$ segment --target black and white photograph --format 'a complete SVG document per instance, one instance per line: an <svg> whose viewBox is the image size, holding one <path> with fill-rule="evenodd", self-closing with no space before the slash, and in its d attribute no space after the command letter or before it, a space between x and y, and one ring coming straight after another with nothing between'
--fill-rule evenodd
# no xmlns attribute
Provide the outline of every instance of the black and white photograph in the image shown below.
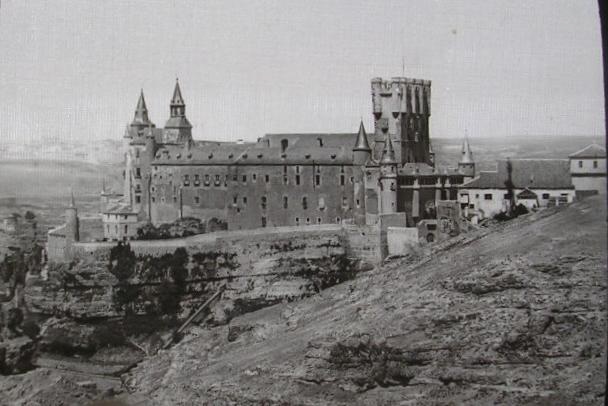
<svg viewBox="0 0 608 406"><path fill-rule="evenodd" d="M0 0L0 406L258 406L444 406L475 405L584 406L605 404L607 380L607 238L606 99L608 22L602 0Z"/></svg>

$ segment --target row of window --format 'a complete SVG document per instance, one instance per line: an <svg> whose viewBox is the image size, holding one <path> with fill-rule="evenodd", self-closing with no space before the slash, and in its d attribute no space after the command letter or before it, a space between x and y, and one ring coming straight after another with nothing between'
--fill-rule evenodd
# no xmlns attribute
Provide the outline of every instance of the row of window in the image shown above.
<svg viewBox="0 0 608 406"><path fill-rule="evenodd" d="M191 182L191 177L187 174L183 176L183 186L190 186ZM202 183L205 186L210 186L212 182L210 176L206 174ZM317 187L321 185L321 174L315 174L314 179L314 183ZM195 186L201 186L201 181L199 175L195 175L192 184ZM219 174L215 176L213 183L216 186L220 186L222 182ZM339 180L340 186L345 186L346 182L346 176L341 173ZM302 182L301 175L297 174L295 177L295 185L301 185ZM248 179L248 175L244 174L240 176L242 184L246 184ZM289 178L287 174L283 174L283 184L289 184ZM239 176L235 173L231 179L235 182L239 182ZM267 174L263 176L266 183L270 183L270 176ZM252 174L251 178L253 182L257 182L257 174ZM226 175L224 182L224 186L227 186L228 175ZM354 177L350 176L350 183L354 184Z"/></svg>
<svg viewBox="0 0 608 406"><path fill-rule="evenodd" d="M324 197L319 197L317 207L319 211L324 211L326 207ZM305 196L301 198L301 206L303 210L307 210L309 206L308 202L308 198ZM260 200L260 207L264 210L266 210L268 201L266 196L262 196ZM289 197L283 195L282 202L283 209L289 209ZM344 196L342 198L342 205L344 208L348 207L348 198ZM233 205L237 206L239 198L236 194L233 198ZM242 204L247 206L248 200L247 196L242 196ZM356 198L356 205L358 209L360 206L360 200ZM199 203L199 199L197 195L194 202ZM241 210L237 208L237 212Z"/></svg>
<svg viewBox="0 0 608 406"><path fill-rule="evenodd" d="M593 163L593 168L596 169L598 168L598 161L594 160ZM578 160L580 161L578 161L578 166L579 168L583 168L583 161Z"/></svg>
<svg viewBox="0 0 608 406"><path fill-rule="evenodd" d="M262 227L266 227L267 225L267 219L264 215L262 218L261 216L261 221ZM295 225L297 226L301 225L301 222L299 217L295 217ZM305 220L305 224L308 225L313 224L311 223L311 219L312 218L308 217ZM323 223L322 218L318 217L317 217L316 221L318 225ZM341 221L341 218L336 216L335 221L338 225ZM302 223L304 223L304 219L302 219Z"/></svg>
<svg viewBox="0 0 608 406"><path fill-rule="evenodd" d="M488 194L484 194L484 200L493 200L493 194L489 193ZM542 198L543 200L547 200L551 197L549 193L544 193L542 194ZM506 192L503 196L503 199L510 199L510 195L507 193ZM475 196L478 200L480 196L481 195L477 194ZM561 196L567 196L567 194L562 193Z"/></svg>

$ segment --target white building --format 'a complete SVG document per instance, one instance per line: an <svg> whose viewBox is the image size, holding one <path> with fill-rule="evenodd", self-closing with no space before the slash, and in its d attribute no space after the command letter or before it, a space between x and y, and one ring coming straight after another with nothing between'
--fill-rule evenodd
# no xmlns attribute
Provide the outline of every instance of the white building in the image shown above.
<svg viewBox="0 0 608 406"><path fill-rule="evenodd" d="M604 147L596 144L592 144L574 153L569 156L570 162L570 170L573 184L576 190L577 194L583 195L597 193L602 194L606 194L606 151Z"/></svg>
<svg viewBox="0 0 608 406"><path fill-rule="evenodd" d="M137 213L134 213L129 205L119 205L109 208L102 213L104 239L111 241L129 240L134 238L137 234L137 230L139 225Z"/></svg>
<svg viewBox="0 0 608 406"><path fill-rule="evenodd" d="M575 191L570 174L569 161L564 159L522 159L510 161L512 166L511 180L513 184L516 204L521 203L530 208L564 204L572 202L575 197ZM477 215L480 219L490 217L508 210L510 202L506 183L509 178L507 160L499 160L497 164L497 171L481 171L477 177L470 181L463 184L459 192L459 199L465 215Z"/></svg>

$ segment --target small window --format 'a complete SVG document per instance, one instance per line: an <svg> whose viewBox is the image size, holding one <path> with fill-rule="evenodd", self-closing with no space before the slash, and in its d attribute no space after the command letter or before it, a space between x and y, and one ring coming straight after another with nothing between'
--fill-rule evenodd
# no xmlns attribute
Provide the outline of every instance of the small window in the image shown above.
<svg viewBox="0 0 608 406"><path fill-rule="evenodd" d="M245 183L247 182L247 175L242 175L242 182Z"/></svg>
<svg viewBox="0 0 608 406"><path fill-rule="evenodd" d="M236 205L238 201L238 196L236 195L234 196L233 197L233 204Z"/></svg>
<svg viewBox="0 0 608 406"><path fill-rule="evenodd" d="M263 228L267 226L267 218L263 216L261 219L261 224Z"/></svg>
<svg viewBox="0 0 608 406"><path fill-rule="evenodd" d="M542 195L542 199L546 199L545 200L550 198L550 194L548 193L543 193Z"/></svg>
<svg viewBox="0 0 608 406"><path fill-rule="evenodd" d="M136 154L136 158L139 158L140 157L140 153L139 149L137 149L135 150Z"/></svg>
<svg viewBox="0 0 608 406"><path fill-rule="evenodd" d="M137 195L135 197L135 202L137 203L141 203L141 196Z"/></svg>
<svg viewBox="0 0 608 406"><path fill-rule="evenodd" d="M435 224L427 224L427 229L431 231L435 230L437 229L437 225Z"/></svg>
<svg viewBox="0 0 608 406"><path fill-rule="evenodd" d="M310 223L310 218L306 218L306 224L309 225Z"/></svg>
<svg viewBox="0 0 608 406"><path fill-rule="evenodd" d="M475 198L479 199L480 195L479 194L475 194Z"/></svg>
<svg viewBox="0 0 608 406"><path fill-rule="evenodd" d="M195 196L195 200L194 198L196 204L199 204L200 203L200 199L199 196Z"/></svg>
<svg viewBox="0 0 608 406"><path fill-rule="evenodd" d="M127 220L127 215L123 215L123 219L126 220Z"/></svg>
<svg viewBox="0 0 608 406"><path fill-rule="evenodd" d="M598 161L593 161L593 168L596 169L598 168Z"/></svg>
<svg viewBox="0 0 608 406"><path fill-rule="evenodd" d="M505 193L503 196L504 199L510 199L510 195L509 193Z"/></svg>
<svg viewBox="0 0 608 406"><path fill-rule="evenodd" d="M318 187L320 185L321 181L321 176L317 174L316 176L315 174L315 183Z"/></svg>
<svg viewBox="0 0 608 406"><path fill-rule="evenodd" d="M124 225L124 233L127 234L128 232L128 225Z"/></svg>
<svg viewBox="0 0 608 406"><path fill-rule="evenodd" d="M306 210L308 205L307 204L307 197L303 197L302 200L302 209Z"/></svg>
<svg viewBox="0 0 608 406"><path fill-rule="evenodd" d="M283 198L283 208L286 209L288 208L288 198L289 197L285 196Z"/></svg>
<svg viewBox="0 0 608 406"><path fill-rule="evenodd" d="M487 200L492 200L493 197L492 194L484 194L484 199Z"/></svg>
<svg viewBox="0 0 608 406"><path fill-rule="evenodd" d="M216 174L215 177L214 185L216 186L220 186L221 185L221 181L220 176L219 174Z"/></svg>
<svg viewBox="0 0 608 406"><path fill-rule="evenodd" d="M256 182L257 178L257 174L253 173L255 174L252 174L252 181L255 182Z"/></svg>
<svg viewBox="0 0 608 406"><path fill-rule="evenodd" d="M323 147L323 140L320 136L317 140L318 140L318 143L319 147Z"/></svg>
<svg viewBox="0 0 608 406"><path fill-rule="evenodd" d="M266 210L267 206L267 200L266 196L262 196L261 199L261 208L264 210Z"/></svg>
<svg viewBox="0 0 608 406"><path fill-rule="evenodd" d="M288 147L288 141L287 139L283 139L282 141L281 139L281 152L284 153Z"/></svg>
<svg viewBox="0 0 608 406"><path fill-rule="evenodd" d="M295 178L296 185L300 185L300 175L296 175Z"/></svg>
<svg viewBox="0 0 608 406"><path fill-rule="evenodd" d="M359 208L360 208L360 200L358 199L356 199L356 207Z"/></svg>
<svg viewBox="0 0 608 406"><path fill-rule="evenodd" d="M244 196L242 202L243 200L243 204L246 205L247 203L247 198L248 197Z"/></svg>
<svg viewBox="0 0 608 406"><path fill-rule="evenodd" d="M336 217L336 223L340 224L339 223L341 222L341 218L340 217Z"/></svg>
<svg viewBox="0 0 608 406"><path fill-rule="evenodd" d="M475 205L473 204L469 204L469 208L472 209L476 208L475 207Z"/></svg>
<svg viewBox="0 0 608 406"><path fill-rule="evenodd" d="M136 169L136 177L139 178L141 177L141 172L139 167L137 168Z"/></svg>
<svg viewBox="0 0 608 406"><path fill-rule="evenodd" d="M324 211L325 209L325 204L324 197L319 197L318 202L318 208L320 211Z"/></svg>
<svg viewBox="0 0 608 406"><path fill-rule="evenodd" d="M342 206L344 207L348 206L348 201L347 197L343 196L342 201Z"/></svg>
<svg viewBox="0 0 608 406"><path fill-rule="evenodd" d="M154 204L155 202L155 198L156 197L152 196L151 200Z"/></svg>
<svg viewBox="0 0 608 406"><path fill-rule="evenodd" d="M340 185L343 186L345 185L345 177L344 175L340 175Z"/></svg>
<svg viewBox="0 0 608 406"><path fill-rule="evenodd" d="M300 167L298 164L295 169L296 173L299 174L300 172Z"/></svg>
<svg viewBox="0 0 608 406"><path fill-rule="evenodd" d="M299 226L300 225L300 221L299 217L296 217L295 220L295 224Z"/></svg>
<svg viewBox="0 0 608 406"><path fill-rule="evenodd" d="M583 168L583 161L578 161L578 166L579 168Z"/></svg>
<svg viewBox="0 0 608 406"><path fill-rule="evenodd" d="M322 220L319 216L317 219L317 223L320 224L322 223Z"/></svg>
<svg viewBox="0 0 608 406"><path fill-rule="evenodd" d="M270 179L268 174L266 174L265 177L265 182L268 183L270 182Z"/></svg>

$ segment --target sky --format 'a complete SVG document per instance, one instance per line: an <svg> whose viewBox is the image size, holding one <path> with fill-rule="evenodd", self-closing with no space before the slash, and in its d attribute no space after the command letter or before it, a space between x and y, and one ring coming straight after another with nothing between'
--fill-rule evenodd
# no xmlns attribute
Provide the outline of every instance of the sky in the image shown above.
<svg viewBox="0 0 608 406"><path fill-rule="evenodd" d="M372 132L370 80L374 77L404 76L432 80L431 137L451 137L498 137L529 135L605 135L600 27L596 0L435 0L258 0L238 1L216 0L0 0L0 143L41 142L53 143L122 138L126 124L131 120L142 87L153 123L162 128L169 115L169 102L178 76L195 139L254 140L270 132L355 132L361 119Z"/></svg>

